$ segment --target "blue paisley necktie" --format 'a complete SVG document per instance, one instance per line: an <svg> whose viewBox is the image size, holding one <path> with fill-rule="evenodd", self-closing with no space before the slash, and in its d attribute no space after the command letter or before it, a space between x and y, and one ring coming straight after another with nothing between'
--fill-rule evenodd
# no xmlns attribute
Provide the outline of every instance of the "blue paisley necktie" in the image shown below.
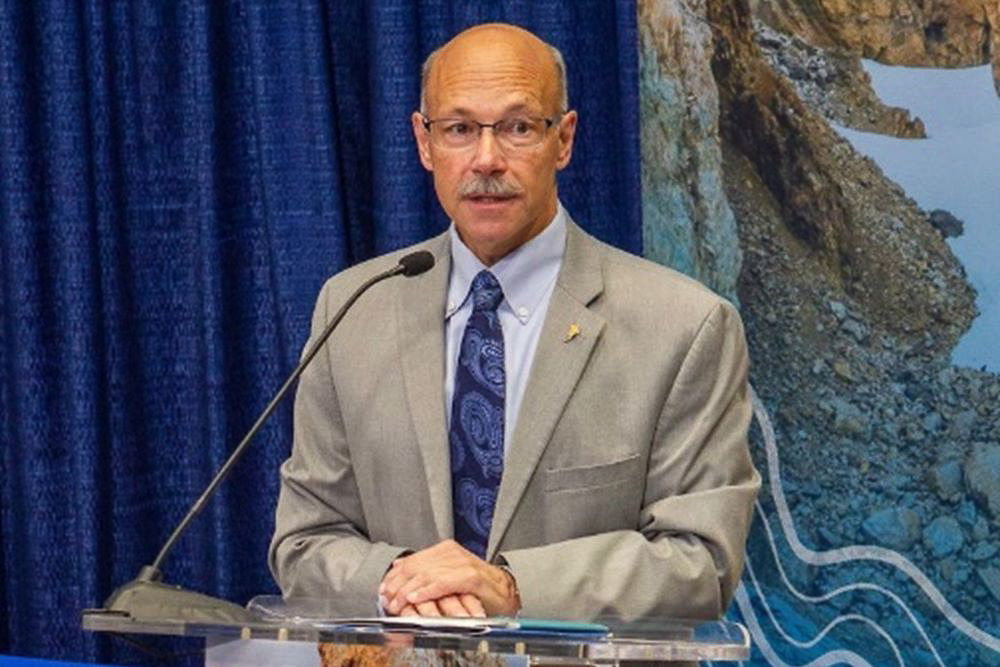
<svg viewBox="0 0 1000 667"><path fill-rule="evenodd" d="M504 343L501 325L496 311L503 298L503 292L495 276L484 269L472 280L471 291L473 310L464 332L456 366L449 437L450 443L455 541L484 559L503 467L506 381Z"/></svg>

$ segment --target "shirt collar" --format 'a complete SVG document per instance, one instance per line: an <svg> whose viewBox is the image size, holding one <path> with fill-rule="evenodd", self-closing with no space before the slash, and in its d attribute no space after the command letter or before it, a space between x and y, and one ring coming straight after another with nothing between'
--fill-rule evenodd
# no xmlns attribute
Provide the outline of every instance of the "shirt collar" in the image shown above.
<svg viewBox="0 0 1000 667"><path fill-rule="evenodd" d="M486 267L461 240L453 222L449 229L451 244L451 270L445 319L450 318L468 299L471 282L480 271L489 268L500 284L505 297L500 307L509 309L521 324L526 324L535 313L547 291L558 275L565 248L567 215L560 201L552 222L539 234L498 261L490 267Z"/></svg>

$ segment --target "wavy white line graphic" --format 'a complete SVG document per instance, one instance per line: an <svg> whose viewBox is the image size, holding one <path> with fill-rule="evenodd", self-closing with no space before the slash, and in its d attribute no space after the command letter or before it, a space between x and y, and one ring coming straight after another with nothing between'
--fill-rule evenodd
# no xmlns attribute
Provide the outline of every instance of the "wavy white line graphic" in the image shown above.
<svg viewBox="0 0 1000 667"><path fill-rule="evenodd" d="M774 651L767 639L758 621L751 601L742 582L734 593L734 599L746 624L753 637L757 638L756 647L772 667L828 667L845 663L851 667L873 667L867 660L852 651L842 649L828 652L801 666L788 664Z"/></svg>
<svg viewBox="0 0 1000 667"><path fill-rule="evenodd" d="M822 628L813 638L805 641L797 640L789 635L778 621L769 605L766 597L756 578L751 562L748 557L745 565L759 600L772 624L786 642L798 648L805 649L812 648L828 635L831 630L843 623L853 621L861 622L869 626L887 642L895 657L898 665L906 667L898 647L887 631L874 621L860 614L849 614L839 615ZM798 596L797 592L783 576L784 583L792 592Z"/></svg>
<svg viewBox="0 0 1000 667"><path fill-rule="evenodd" d="M979 628L965 618L951 605L940 591L926 575L906 557L892 550L877 546L855 545L823 551L815 551L805 546L798 537L784 493L780 475L780 465L773 426L759 396L751 389L754 414L763 434L764 438L771 492L784 534L794 554L801 560L809 564L818 566L859 561L881 562L896 567L909 577L924 593L953 626L972 640L992 650L1000 652L1000 639Z"/></svg>
<svg viewBox="0 0 1000 667"><path fill-rule="evenodd" d="M781 563L773 533L763 508L757 500L755 507L761 518L780 577L783 583L796 598L807 602L814 603L827 601L838 595L856 590L875 591L889 598L902 609L916 629L935 658L938 664L944 667L944 663L935 646L919 621L902 599L891 591L879 585L868 582L861 582L844 585L824 594L813 596L800 592L790 581ZM875 630L888 639L899 662L903 664L895 644L880 626ZM875 624L875 622L863 617L869 624ZM750 574L756 585L756 580L751 570Z"/></svg>

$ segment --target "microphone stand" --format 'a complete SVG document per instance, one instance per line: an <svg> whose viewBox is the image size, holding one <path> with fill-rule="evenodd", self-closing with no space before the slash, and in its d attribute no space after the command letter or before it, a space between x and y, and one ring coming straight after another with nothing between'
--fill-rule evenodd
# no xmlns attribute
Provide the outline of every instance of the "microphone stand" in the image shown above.
<svg viewBox="0 0 1000 667"><path fill-rule="evenodd" d="M361 285L343 305L303 356L299 363L213 478L207 487L169 537L151 565L143 566L135 579L117 588L106 601L103 608L84 610L83 615L114 615L146 620L171 620L191 622L240 623L252 621L253 617L245 608L227 601L165 583L160 568L166 556L191 522L201 511L268 419L351 307L363 293L378 282L397 275L414 276L429 270L434 264L434 257L428 251L419 251L402 257L398 265L371 278Z"/></svg>

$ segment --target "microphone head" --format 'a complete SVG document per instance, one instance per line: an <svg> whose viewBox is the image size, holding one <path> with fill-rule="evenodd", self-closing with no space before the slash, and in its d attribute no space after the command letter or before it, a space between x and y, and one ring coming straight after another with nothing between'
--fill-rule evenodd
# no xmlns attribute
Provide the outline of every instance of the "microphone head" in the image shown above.
<svg viewBox="0 0 1000 667"><path fill-rule="evenodd" d="M432 253L425 250L421 250L409 254L403 257L399 261L399 266L402 267L402 275L407 276L414 276L426 272L434 266L435 260Z"/></svg>

